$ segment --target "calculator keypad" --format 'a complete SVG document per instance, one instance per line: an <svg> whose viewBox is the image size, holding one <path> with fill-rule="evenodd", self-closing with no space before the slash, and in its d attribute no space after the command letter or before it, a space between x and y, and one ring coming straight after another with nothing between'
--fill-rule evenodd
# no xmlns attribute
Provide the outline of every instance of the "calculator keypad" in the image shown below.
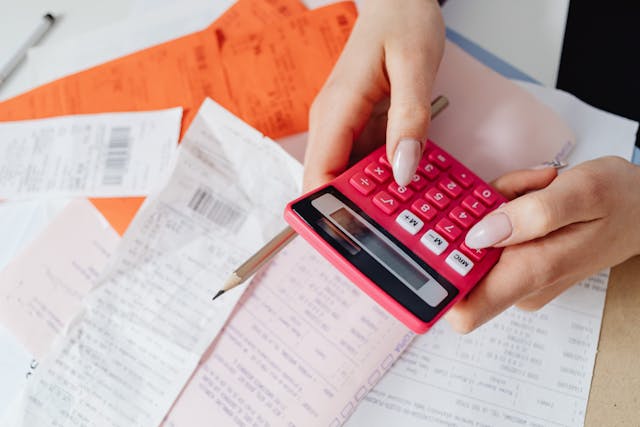
<svg viewBox="0 0 640 427"><path fill-rule="evenodd" d="M482 262L490 249L479 250L468 248L464 243L464 235L481 218L491 210L496 208L501 197L496 191L477 178L448 154L430 142L410 184L406 187L398 186L394 180L390 165L385 155L372 157L363 170L354 172L349 182L360 194L370 199L377 213L374 217L382 216L401 228L396 233L400 239L410 246L411 239L415 239L420 246L453 270L461 278L467 276L477 264Z"/></svg>

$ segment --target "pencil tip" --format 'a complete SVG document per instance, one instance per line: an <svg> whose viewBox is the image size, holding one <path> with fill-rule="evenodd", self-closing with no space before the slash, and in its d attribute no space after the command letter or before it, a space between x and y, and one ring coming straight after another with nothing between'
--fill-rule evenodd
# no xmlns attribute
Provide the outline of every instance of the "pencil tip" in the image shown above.
<svg viewBox="0 0 640 427"><path fill-rule="evenodd" d="M235 271L227 280L224 285L222 289L227 290L231 289L235 287L244 282L244 279L239 276Z"/></svg>
<svg viewBox="0 0 640 427"><path fill-rule="evenodd" d="M226 291L224 290L219 290L216 295L212 298L212 301L219 297L221 295Z"/></svg>

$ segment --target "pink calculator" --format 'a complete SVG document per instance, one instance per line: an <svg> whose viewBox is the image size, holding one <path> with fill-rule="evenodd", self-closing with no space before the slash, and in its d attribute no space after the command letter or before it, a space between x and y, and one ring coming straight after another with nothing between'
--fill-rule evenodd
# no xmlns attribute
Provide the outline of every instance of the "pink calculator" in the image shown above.
<svg viewBox="0 0 640 427"><path fill-rule="evenodd" d="M454 304L471 290L498 260L501 250L493 248L476 250L465 247L464 239L469 228L485 215L506 201L500 194L436 144L428 140L423 157L410 185L406 187L397 186L382 146L328 184L293 201L286 207L285 218L291 226L346 276L389 312L416 333L424 333Z"/></svg>

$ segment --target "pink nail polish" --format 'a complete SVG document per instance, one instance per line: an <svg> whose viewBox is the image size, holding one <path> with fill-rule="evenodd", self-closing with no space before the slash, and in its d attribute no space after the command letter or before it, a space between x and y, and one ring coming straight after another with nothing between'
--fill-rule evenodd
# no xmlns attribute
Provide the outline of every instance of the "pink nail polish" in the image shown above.
<svg viewBox="0 0 640 427"><path fill-rule="evenodd" d="M465 239L465 243L469 248L480 249L492 246L504 240L510 236L512 232L512 226L508 217L505 213L499 212L487 216L470 229Z"/></svg>
<svg viewBox="0 0 640 427"><path fill-rule="evenodd" d="M395 181L401 186L405 186L409 184L418 166L422 154L421 151L421 144L417 140L411 139L402 139L398 144L394 154L392 168Z"/></svg>

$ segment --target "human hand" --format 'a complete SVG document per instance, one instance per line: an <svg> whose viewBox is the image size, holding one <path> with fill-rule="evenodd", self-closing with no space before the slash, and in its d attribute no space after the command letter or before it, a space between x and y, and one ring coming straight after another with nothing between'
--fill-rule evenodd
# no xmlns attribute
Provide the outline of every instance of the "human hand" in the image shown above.
<svg viewBox="0 0 640 427"><path fill-rule="evenodd" d="M465 243L472 248L495 247L506 247L499 261L489 273L468 295L447 313L446 318L458 332L470 332L514 304L523 310L537 310L571 286L603 269L620 263L640 252L640 168L618 157L605 157L581 164L554 179L551 174L544 178L545 170L513 173L498 179L493 185L508 198L549 185L538 191L531 192L509 202L487 216L470 230Z"/></svg>
<svg viewBox="0 0 640 427"><path fill-rule="evenodd" d="M431 87L444 49L444 25L438 3L434 0L405 0L401 3L390 0L366 0L361 8L359 17L344 50L327 81L311 106L309 137L305 158L304 189L308 191L333 179L348 167L349 161L372 152L374 141L367 131L367 138L358 139L377 104L387 96L391 97L386 128L387 155L392 164L395 180L402 185L407 185L415 172L424 147L430 118Z"/></svg>

